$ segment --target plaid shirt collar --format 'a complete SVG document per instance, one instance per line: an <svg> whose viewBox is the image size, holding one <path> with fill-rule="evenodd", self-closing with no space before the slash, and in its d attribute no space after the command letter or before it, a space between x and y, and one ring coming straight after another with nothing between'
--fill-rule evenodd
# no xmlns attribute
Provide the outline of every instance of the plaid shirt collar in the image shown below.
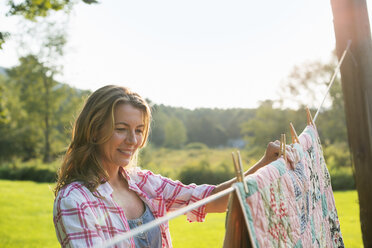
<svg viewBox="0 0 372 248"><path fill-rule="evenodd" d="M113 191L112 187L111 186L108 182L106 182L102 184L97 187L97 190L100 195L106 197L111 197L111 195Z"/></svg>
<svg viewBox="0 0 372 248"><path fill-rule="evenodd" d="M129 187L129 189L133 190L139 193L141 192L130 174L131 174L129 170L122 168L124 167L120 167L118 173L122 173L121 174L128 183ZM113 190L111 186L108 181L106 181L97 187L97 190L99 194L105 197L112 197ZM131 170L132 168L128 169Z"/></svg>

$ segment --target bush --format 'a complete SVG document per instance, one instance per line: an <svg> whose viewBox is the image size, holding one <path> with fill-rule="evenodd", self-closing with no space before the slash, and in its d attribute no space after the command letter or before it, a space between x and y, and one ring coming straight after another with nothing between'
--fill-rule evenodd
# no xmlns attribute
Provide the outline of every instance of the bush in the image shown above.
<svg viewBox="0 0 372 248"><path fill-rule="evenodd" d="M324 155L331 178L332 186L333 190L352 190L356 188L355 185L354 175L353 175L351 158L349 148L346 142L339 142L338 143L334 143L324 147Z"/></svg>
<svg viewBox="0 0 372 248"><path fill-rule="evenodd" d="M352 170L352 167L337 167L339 168L334 167L329 170L331 177L332 188L334 191L339 190L352 190L356 188L355 186L355 182Z"/></svg>
<svg viewBox="0 0 372 248"><path fill-rule="evenodd" d="M224 182L234 177L233 171L228 170L228 166L225 164L220 164L217 169L211 169L209 162L203 160L196 166L186 166L180 173L178 177L180 181L186 184L194 183L197 184L209 184L216 185L220 183Z"/></svg>
<svg viewBox="0 0 372 248"><path fill-rule="evenodd" d="M32 160L25 163L21 163L18 161L14 161L8 164L3 164L0 168L0 179L17 180L26 180L38 182L56 182L56 169L55 164L42 164L42 162L38 160Z"/></svg>
<svg viewBox="0 0 372 248"><path fill-rule="evenodd" d="M185 146L185 149L189 150L196 149L194 150L199 150L208 149L208 146L203 143L199 142L192 142L194 143L190 143Z"/></svg>
<svg viewBox="0 0 372 248"><path fill-rule="evenodd" d="M324 148L324 157L327 162L328 167L338 167L336 168L343 167L350 167L352 162L351 161L351 157L348 145L344 141L343 143L339 142L341 143L336 143L329 145Z"/></svg>

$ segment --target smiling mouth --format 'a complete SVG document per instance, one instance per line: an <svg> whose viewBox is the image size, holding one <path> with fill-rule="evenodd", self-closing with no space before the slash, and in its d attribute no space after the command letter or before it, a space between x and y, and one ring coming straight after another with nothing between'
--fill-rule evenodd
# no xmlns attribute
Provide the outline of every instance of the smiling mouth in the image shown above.
<svg viewBox="0 0 372 248"><path fill-rule="evenodd" d="M122 154L128 156L132 156L133 151L132 153L132 151L128 151L119 149L116 149Z"/></svg>

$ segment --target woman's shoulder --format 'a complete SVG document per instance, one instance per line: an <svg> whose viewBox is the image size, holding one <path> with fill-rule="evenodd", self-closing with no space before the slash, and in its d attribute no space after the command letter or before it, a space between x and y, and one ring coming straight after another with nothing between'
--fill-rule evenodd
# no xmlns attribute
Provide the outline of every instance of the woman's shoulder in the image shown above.
<svg viewBox="0 0 372 248"><path fill-rule="evenodd" d="M169 178L153 172L149 170L138 168L134 168L129 170L127 175L129 175L130 181L135 182L138 186L138 187L147 191L155 189L163 188L167 185L175 186L178 185L183 185L177 180L175 181Z"/></svg>
<svg viewBox="0 0 372 248"><path fill-rule="evenodd" d="M148 182L155 181L161 181L164 177L159 174L155 174L155 173L149 170L140 168L141 167L135 167L131 168L125 169L127 176L129 176L131 180L132 180L138 183Z"/></svg>
<svg viewBox="0 0 372 248"><path fill-rule="evenodd" d="M90 198L91 193L89 190L83 183L77 181L69 184L62 188L58 193L56 197L56 201L59 200L65 199L74 200L83 200L89 198Z"/></svg>
<svg viewBox="0 0 372 248"><path fill-rule="evenodd" d="M134 179L148 175L155 175L151 171L144 169L141 168L136 166L136 167L125 168L124 171L131 179Z"/></svg>

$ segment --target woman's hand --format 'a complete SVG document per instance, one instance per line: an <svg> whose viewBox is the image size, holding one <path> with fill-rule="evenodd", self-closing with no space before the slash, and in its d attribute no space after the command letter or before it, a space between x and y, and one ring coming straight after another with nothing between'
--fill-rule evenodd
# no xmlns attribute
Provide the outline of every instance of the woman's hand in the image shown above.
<svg viewBox="0 0 372 248"><path fill-rule="evenodd" d="M261 162L265 165L266 165L274 161L279 158L280 144L280 140L275 140L277 141L271 142L269 143L266 150L264 155L261 160ZM293 167L300 159L298 152L292 146L288 145L286 145L286 156L287 162L289 162L292 166Z"/></svg>
<svg viewBox="0 0 372 248"><path fill-rule="evenodd" d="M266 149L265 153L261 159L260 158L259 162L249 169L245 174L246 175L251 174L258 170L260 168L274 161L279 158L280 144L280 142L281 141L277 140L273 142L269 142ZM286 156L287 162L292 166L290 167L294 168L294 166L300 159L298 152L292 146L288 145L286 145Z"/></svg>
<svg viewBox="0 0 372 248"><path fill-rule="evenodd" d="M278 140L269 143L266 149L264 156L254 165L250 169L244 173L244 177L255 172L262 167L274 161L279 158L280 142ZM209 203L206 206L206 212L210 213L211 212L225 212L227 207L228 199L229 194L225 196L220 198L219 199ZM299 160L299 155L296 150L292 146L286 145L286 154L287 160L292 166L298 162ZM231 187L232 184L236 182L236 177L219 185L212 191L212 195L213 194L217 193Z"/></svg>
<svg viewBox="0 0 372 248"><path fill-rule="evenodd" d="M262 163L265 165L266 165L278 159L280 148L280 142L277 140L273 142L269 142L269 143L267 146L265 153L261 159Z"/></svg>

